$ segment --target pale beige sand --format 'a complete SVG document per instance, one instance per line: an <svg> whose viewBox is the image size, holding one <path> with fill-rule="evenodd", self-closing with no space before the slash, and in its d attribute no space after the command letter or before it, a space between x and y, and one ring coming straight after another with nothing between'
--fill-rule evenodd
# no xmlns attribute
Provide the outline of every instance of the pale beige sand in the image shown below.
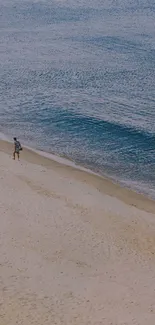
<svg viewBox="0 0 155 325"><path fill-rule="evenodd" d="M32 324L41 325L63 324L68 325L97 325L101 324L106 325L155 325L155 214L155 202L148 199L131 191L123 189L107 180L101 178L49 160L25 149L20 162L11 160L11 144L0 140L0 291L0 325L28 325Z"/></svg>

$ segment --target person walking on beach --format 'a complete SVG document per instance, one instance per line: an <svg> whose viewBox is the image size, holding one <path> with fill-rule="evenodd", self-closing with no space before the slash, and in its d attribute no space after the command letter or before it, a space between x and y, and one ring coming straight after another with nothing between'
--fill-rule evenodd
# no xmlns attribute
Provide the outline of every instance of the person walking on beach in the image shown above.
<svg viewBox="0 0 155 325"><path fill-rule="evenodd" d="M20 142L18 141L16 137L12 138L14 139L14 148L13 157L14 161L15 159L16 153L19 161L20 152L22 149Z"/></svg>

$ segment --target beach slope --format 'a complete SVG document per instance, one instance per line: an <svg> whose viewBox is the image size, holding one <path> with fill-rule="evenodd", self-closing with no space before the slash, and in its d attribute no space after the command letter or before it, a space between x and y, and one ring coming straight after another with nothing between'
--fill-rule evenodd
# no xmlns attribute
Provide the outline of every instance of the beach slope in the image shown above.
<svg viewBox="0 0 155 325"><path fill-rule="evenodd" d="M130 191L120 188L109 181L68 166L68 167L40 156L24 148L21 162L13 161L11 155L11 145L1 140L0 145L0 286L1 293L0 302L0 325L8 325L17 324L28 325L32 324L41 325L63 324L68 325L100 325L134 325L155 325L155 227L154 202Z"/></svg>

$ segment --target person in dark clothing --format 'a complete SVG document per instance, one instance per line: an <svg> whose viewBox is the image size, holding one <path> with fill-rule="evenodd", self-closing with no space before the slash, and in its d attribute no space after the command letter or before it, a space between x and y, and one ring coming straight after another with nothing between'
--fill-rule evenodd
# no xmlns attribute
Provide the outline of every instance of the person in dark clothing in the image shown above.
<svg viewBox="0 0 155 325"><path fill-rule="evenodd" d="M14 146L13 159L15 160L16 153L19 161L20 152L22 149L20 142L18 141L16 137L14 137Z"/></svg>

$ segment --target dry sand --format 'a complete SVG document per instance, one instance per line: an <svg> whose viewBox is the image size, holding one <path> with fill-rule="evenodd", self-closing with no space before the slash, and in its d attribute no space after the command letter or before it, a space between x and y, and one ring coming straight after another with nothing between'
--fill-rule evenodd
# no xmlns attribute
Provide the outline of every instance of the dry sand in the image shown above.
<svg viewBox="0 0 155 325"><path fill-rule="evenodd" d="M25 325L51 325L56 324L75 325L139 325L155 325L155 202L133 192L119 187L109 181L76 169L59 164L25 149L20 162L11 160L11 144L0 140L0 287L1 291L0 302L0 325L12 325L16 324Z"/></svg>

